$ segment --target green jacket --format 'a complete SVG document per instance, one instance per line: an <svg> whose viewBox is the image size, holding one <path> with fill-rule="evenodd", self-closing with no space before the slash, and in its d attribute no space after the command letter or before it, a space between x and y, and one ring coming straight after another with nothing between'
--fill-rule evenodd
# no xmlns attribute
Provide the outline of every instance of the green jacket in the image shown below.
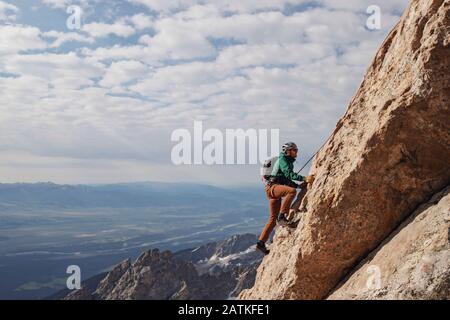
<svg viewBox="0 0 450 320"><path fill-rule="evenodd" d="M304 181L304 176L302 176L293 171L295 158L286 155L282 152L281 152L277 161L275 164L271 175L277 177L277 178L300 181Z"/></svg>

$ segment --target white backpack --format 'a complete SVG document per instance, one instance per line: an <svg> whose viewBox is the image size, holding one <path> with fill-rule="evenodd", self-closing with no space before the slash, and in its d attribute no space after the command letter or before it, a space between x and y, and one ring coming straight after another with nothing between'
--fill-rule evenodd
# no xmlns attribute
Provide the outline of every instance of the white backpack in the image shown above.
<svg viewBox="0 0 450 320"><path fill-rule="evenodd" d="M264 181L268 180L273 173L276 174L278 170L278 156L276 156L266 160L260 169L260 174L263 181Z"/></svg>

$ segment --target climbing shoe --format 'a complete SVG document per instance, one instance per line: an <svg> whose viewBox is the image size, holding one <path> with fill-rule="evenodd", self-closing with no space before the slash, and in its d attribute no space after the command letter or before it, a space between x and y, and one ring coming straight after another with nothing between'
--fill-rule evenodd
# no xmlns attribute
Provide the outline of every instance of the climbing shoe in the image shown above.
<svg viewBox="0 0 450 320"><path fill-rule="evenodd" d="M298 212L303 213L307 212L307 210L306 206L301 207L298 211Z"/></svg>
<svg viewBox="0 0 450 320"><path fill-rule="evenodd" d="M287 226L289 223L289 219L288 221L284 213L280 213L277 218L277 224L283 226Z"/></svg>
<svg viewBox="0 0 450 320"><path fill-rule="evenodd" d="M262 241L258 241L256 245L256 249L260 251L265 255L269 254L270 250L267 249L264 242Z"/></svg>
<svg viewBox="0 0 450 320"><path fill-rule="evenodd" d="M294 229L297 228L298 225L300 221L300 219L294 219L296 220L292 219L294 220L290 221L289 222L287 225L287 227Z"/></svg>

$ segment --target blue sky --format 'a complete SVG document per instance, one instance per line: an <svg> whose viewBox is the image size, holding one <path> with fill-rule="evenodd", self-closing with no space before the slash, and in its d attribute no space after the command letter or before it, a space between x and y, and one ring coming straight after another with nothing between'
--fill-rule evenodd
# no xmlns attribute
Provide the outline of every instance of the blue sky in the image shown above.
<svg viewBox="0 0 450 320"><path fill-rule="evenodd" d="M300 145L299 165L305 161L328 136L346 109L377 49L406 7L407 0L357 1L247 0L243 1L147 0L106 1L102 0L82 0L0 1L0 182L54 181L60 183L93 183L152 180L167 181L194 181L221 185L258 183L258 166L174 166L169 158L174 144L170 139L171 132L179 128L192 129L194 120L202 120L206 128L229 129L280 129L281 141L292 140ZM65 24L69 16L66 11L70 5L79 5L83 10L80 30L69 30ZM378 5L381 10L381 30L368 30L366 9L369 5Z"/></svg>

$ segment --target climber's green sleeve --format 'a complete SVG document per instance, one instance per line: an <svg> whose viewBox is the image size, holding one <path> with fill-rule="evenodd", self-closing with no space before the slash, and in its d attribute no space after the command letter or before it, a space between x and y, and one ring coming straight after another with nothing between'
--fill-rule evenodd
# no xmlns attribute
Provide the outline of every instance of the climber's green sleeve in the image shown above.
<svg viewBox="0 0 450 320"><path fill-rule="evenodd" d="M280 157L279 160L279 169L287 179L299 181L303 181L304 177L298 174L293 171L293 164L289 162L286 158L287 157Z"/></svg>

